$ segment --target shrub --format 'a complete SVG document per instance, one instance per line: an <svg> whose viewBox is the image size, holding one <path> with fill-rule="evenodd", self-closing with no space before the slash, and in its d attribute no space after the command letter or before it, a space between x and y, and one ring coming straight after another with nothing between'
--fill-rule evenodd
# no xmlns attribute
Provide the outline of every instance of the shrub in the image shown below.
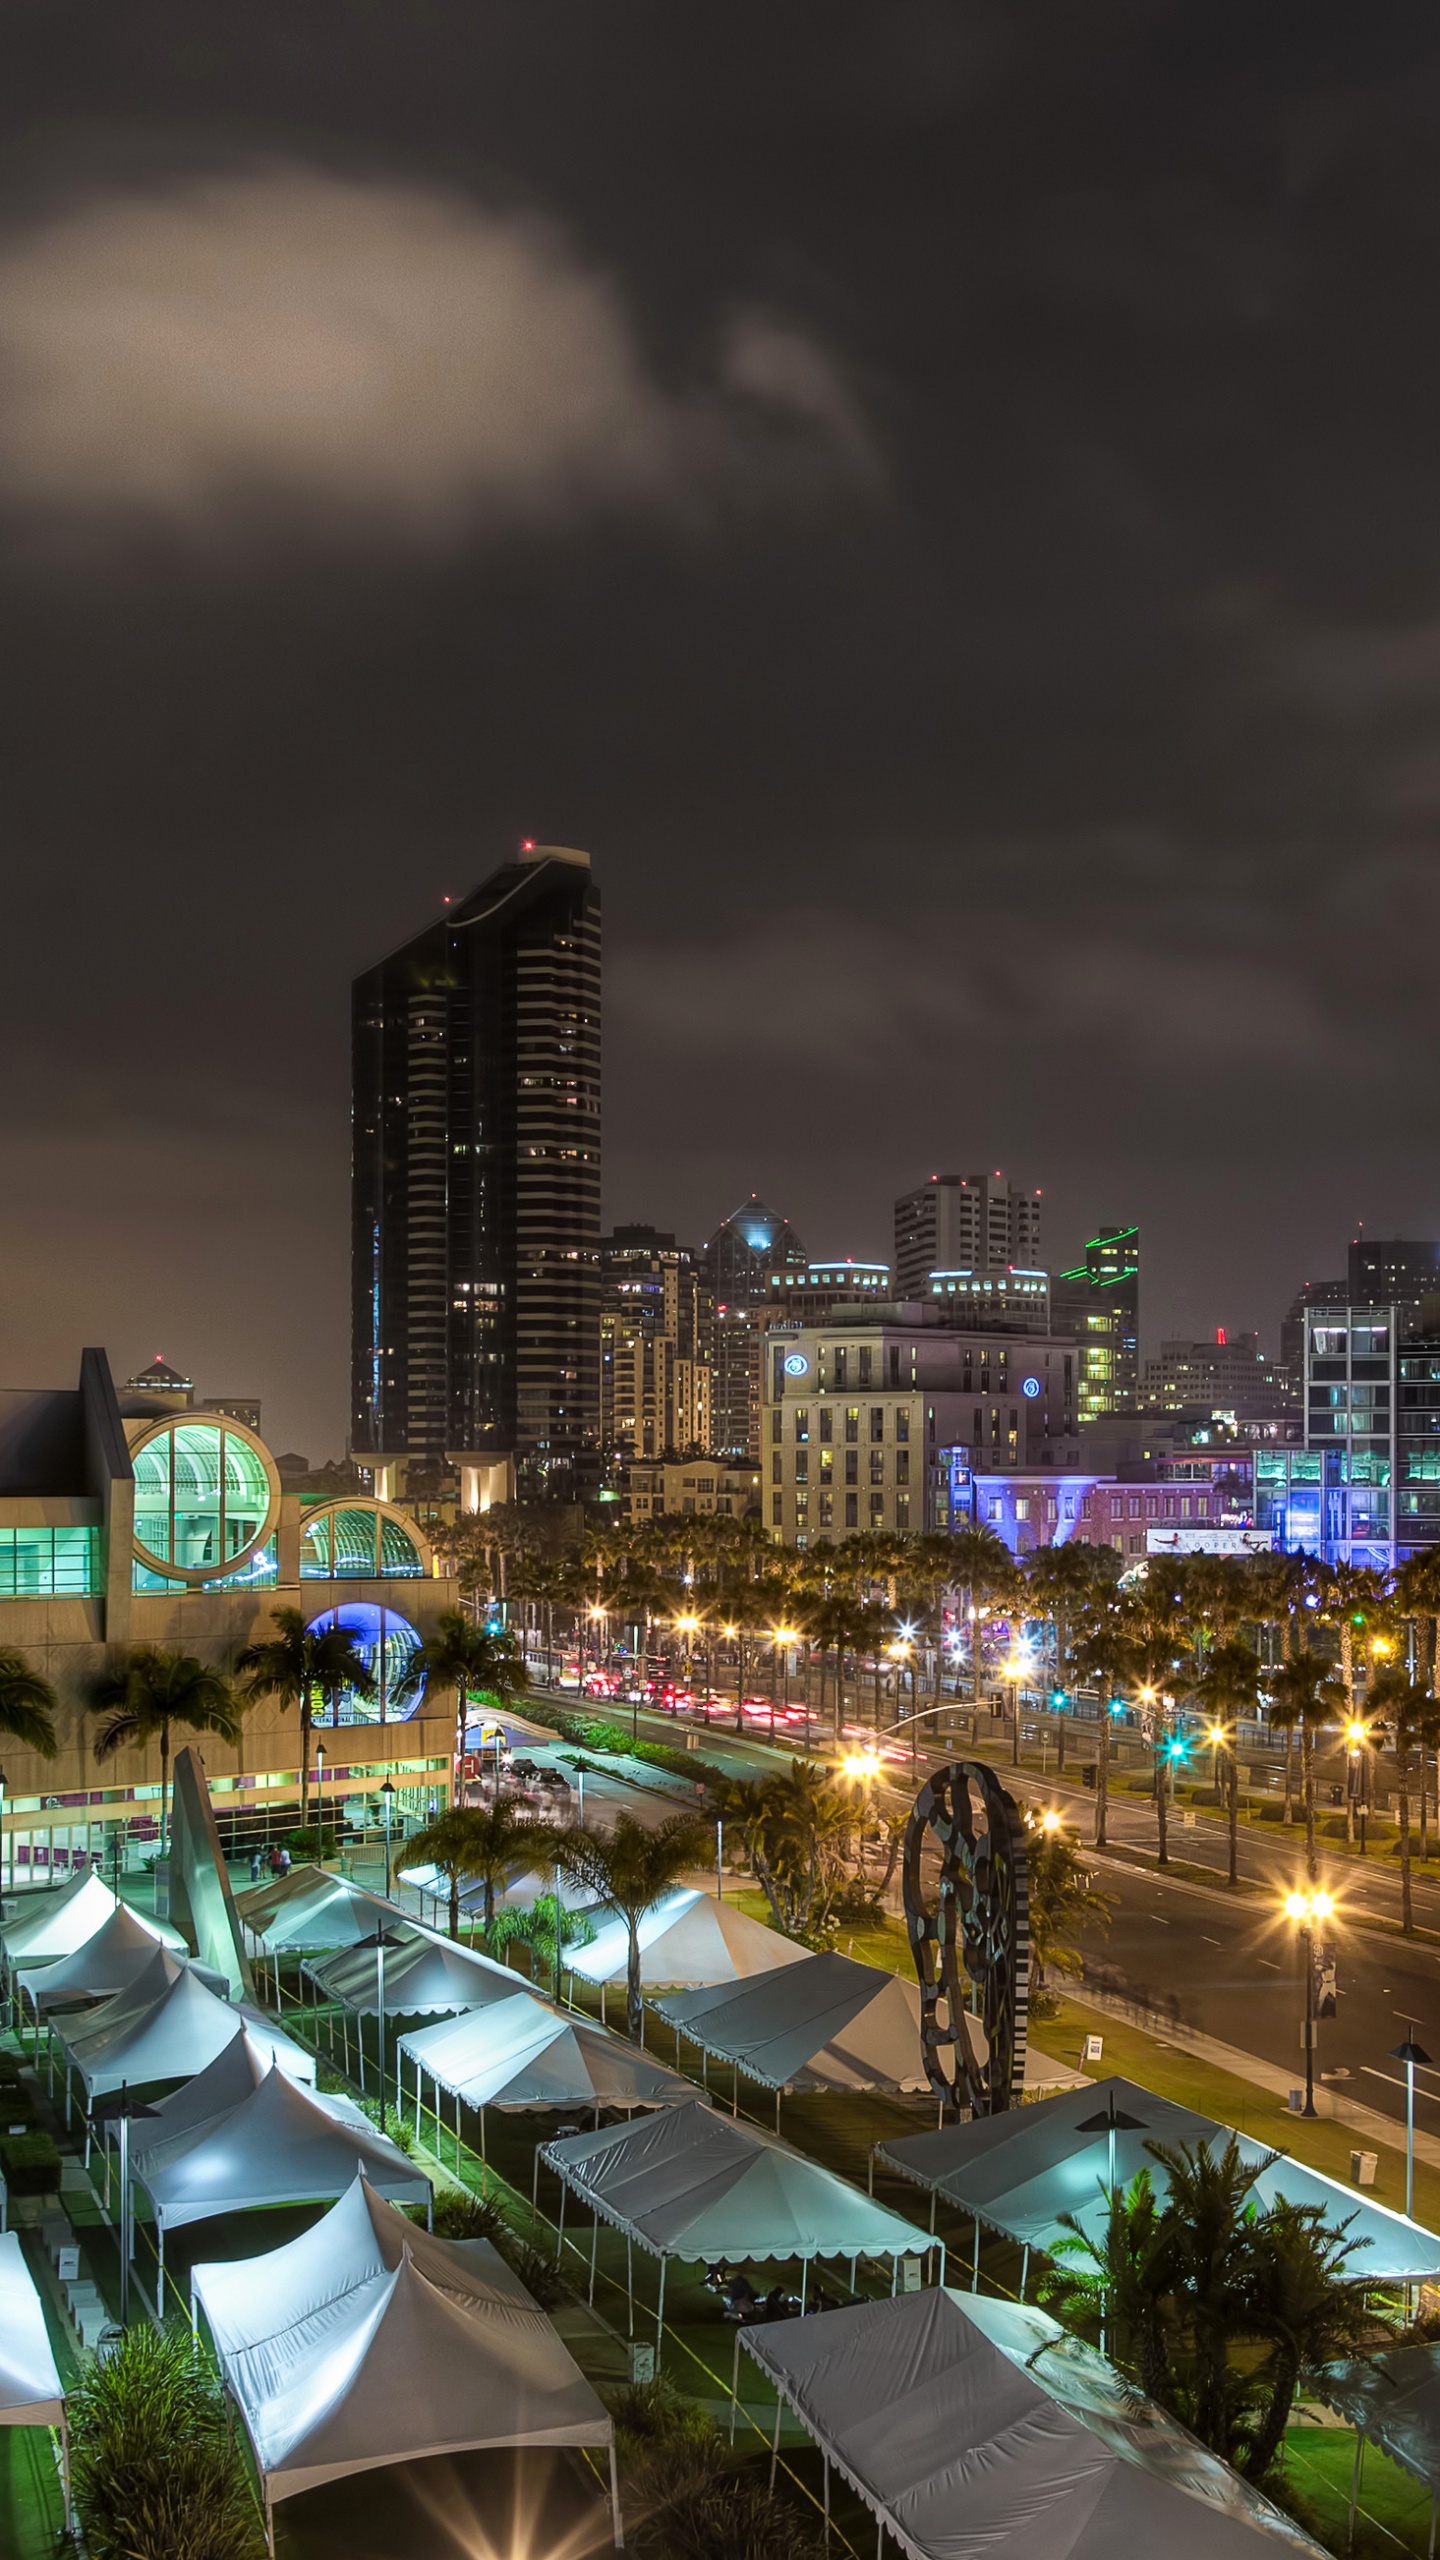
<svg viewBox="0 0 1440 2560"><path fill-rule="evenodd" d="M506 2230L500 2243L506 2260L541 2309L549 2310L566 2298L568 2289L552 2261L529 2243L517 2240Z"/></svg>
<svg viewBox="0 0 1440 2560"><path fill-rule="evenodd" d="M632 2476L644 2510L636 2526L633 2544L639 2560L821 2560L824 2548L820 2532L801 2509L782 2494L771 2495L764 2468L741 2468L725 2457L724 2450L695 2447L687 2457L672 2448L649 2456Z"/></svg>
<svg viewBox="0 0 1440 2560"><path fill-rule="evenodd" d="M322 1860L337 1855L337 1833L333 1827L327 1824L323 1827L311 1825L294 1829L287 1835L285 1844L295 1860Z"/></svg>
<svg viewBox="0 0 1440 2560"><path fill-rule="evenodd" d="M219 2383L184 2329L158 2331L148 2326L125 2332L103 2362L92 2358L68 2399L74 2495L92 2560L259 2560L266 2543L239 2447L232 2439Z"/></svg>
<svg viewBox="0 0 1440 2560"><path fill-rule="evenodd" d="M9 2192L15 2196L46 2194L59 2189L61 2169L59 2149L49 2133L38 2130L0 2140L0 2158Z"/></svg>
<svg viewBox="0 0 1440 2560"><path fill-rule="evenodd" d="M509 2227L497 2202L491 2198L484 2198L467 2189L449 2189L436 2197L434 2208L434 2230L437 2235L450 2240L484 2239L498 2246L509 2237Z"/></svg>
<svg viewBox="0 0 1440 2560"><path fill-rule="evenodd" d="M610 2399L622 2459L628 2468L659 2446L715 2446L719 2442L713 2422L698 2404L682 2396L668 2375L658 2373L649 2381L626 2384Z"/></svg>
<svg viewBox="0 0 1440 2560"><path fill-rule="evenodd" d="M33 2124L36 2113L36 2097L34 2091L18 2080L12 2081L0 2080L0 2125Z"/></svg>

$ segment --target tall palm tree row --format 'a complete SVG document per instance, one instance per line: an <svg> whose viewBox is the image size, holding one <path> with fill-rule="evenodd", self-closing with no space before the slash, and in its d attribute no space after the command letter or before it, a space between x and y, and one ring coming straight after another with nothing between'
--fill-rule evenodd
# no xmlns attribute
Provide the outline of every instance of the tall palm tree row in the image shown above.
<svg viewBox="0 0 1440 2560"><path fill-rule="evenodd" d="M57 1756L59 1746L55 1726L57 1699L52 1685L38 1673L18 1649L0 1646L0 1734L9 1736L48 1760Z"/></svg>
<svg viewBox="0 0 1440 2560"><path fill-rule="evenodd" d="M169 1770L172 1733L177 1726L195 1734L212 1734L235 1746L242 1736L242 1709L229 1680L218 1668L188 1654L141 1645L92 1679L88 1691L89 1706L104 1719L94 1745L96 1761L104 1761L124 1746L145 1750L152 1743L158 1743L161 1769L160 1856L167 1855Z"/></svg>
<svg viewBox="0 0 1440 2560"><path fill-rule="evenodd" d="M456 1765L463 1759L469 1704L487 1698L502 1708L516 1704L529 1690L529 1673L515 1637L507 1631L477 1624L461 1610L442 1612L433 1635L411 1657L396 1693L401 1702L417 1697L424 1688L453 1689L456 1701Z"/></svg>

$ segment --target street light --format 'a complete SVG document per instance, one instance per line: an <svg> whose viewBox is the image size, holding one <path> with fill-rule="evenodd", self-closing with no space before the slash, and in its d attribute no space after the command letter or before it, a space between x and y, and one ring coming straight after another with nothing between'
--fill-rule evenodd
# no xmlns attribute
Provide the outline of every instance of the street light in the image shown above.
<svg viewBox="0 0 1440 2560"><path fill-rule="evenodd" d="M1347 1797L1352 1839L1355 1812L1358 1806L1360 1821L1360 1848L1363 1855L1366 1849L1366 1791L1365 1752L1371 1728L1363 1718L1350 1718L1343 1731L1349 1758Z"/></svg>
<svg viewBox="0 0 1440 2560"><path fill-rule="evenodd" d="M129 2308L129 2270L132 2251L129 2131L132 2120L152 2118L159 2114L156 2108L136 2102L124 2081L119 2091L96 2097L91 2106L92 2123L115 2122L118 2126L120 2185L119 2214L120 2295L119 2316L121 2329L127 2325ZM156 2308L163 2315L163 2276ZM108 2163L107 2159L107 2197L108 2201Z"/></svg>
<svg viewBox="0 0 1440 2560"><path fill-rule="evenodd" d="M1407 2097L1406 2124L1406 2193L1405 2211L1408 2219L1413 2215L1414 2118L1415 2074L1417 2067L1433 2068L1430 2055L1412 2038L1408 2037L1399 2047L1391 2049L1390 2058L1398 2059L1405 2065ZM1413 2025L1415 2021L1407 2020L1407 2025Z"/></svg>
<svg viewBox="0 0 1440 2560"><path fill-rule="evenodd" d="M385 1850L385 1898L389 1900L392 1890L391 1857L391 1829L392 1809L395 1790L393 1783L388 1778L383 1782L380 1792L382 1800Z"/></svg>
<svg viewBox="0 0 1440 2560"><path fill-rule="evenodd" d="M1304 2035L1306 2079L1303 2115L1313 2118L1317 2113L1313 2100L1314 2010L1314 1929L1332 1916L1336 1908L1333 1898L1323 1891L1291 1892L1284 1904L1286 1916L1296 1925L1304 1944L1305 2004Z"/></svg>
<svg viewBox="0 0 1440 2560"><path fill-rule="evenodd" d="M357 1941L357 1946L374 1948L377 1958L377 1991L379 2102L379 2129L384 2135L386 2115L387 2071L385 2048L385 2029L384 1962L387 1949L405 1944L405 1934L382 1924L374 1933ZM357 2015L357 2035L360 2029Z"/></svg>
<svg viewBox="0 0 1440 2560"><path fill-rule="evenodd" d="M317 1825L320 1841L320 1858L323 1864L325 1851L324 1834L323 1784L326 1756L324 1742L317 1742L316 1749L317 1796Z"/></svg>
<svg viewBox="0 0 1440 2560"><path fill-rule="evenodd" d="M788 1712L789 1694L789 1647L798 1640L798 1631L788 1626L772 1628L772 1649L783 1648L784 1707ZM774 1672L772 1659L770 1710L771 1734L773 1740L775 1728Z"/></svg>
<svg viewBox="0 0 1440 2560"><path fill-rule="evenodd" d="M4 1769L0 1767L0 1914L3 1914L4 1904L5 1877L4 1860L6 1843L5 1822L5 1806L7 1787L7 1781Z"/></svg>

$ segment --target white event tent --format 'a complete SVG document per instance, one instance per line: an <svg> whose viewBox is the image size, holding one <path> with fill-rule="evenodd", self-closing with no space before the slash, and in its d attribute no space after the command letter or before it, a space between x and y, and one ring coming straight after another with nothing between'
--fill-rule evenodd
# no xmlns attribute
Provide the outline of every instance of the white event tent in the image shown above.
<svg viewBox="0 0 1440 2560"><path fill-rule="evenodd" d="M484 2110L596 2109L631 2109L672 2106L694 2100L693 2082L659 2064L625 2040L522 1992L516 1998L441 2020L400 2038L399 2049L414 2064L417 2137L424 2073L439 2089L480 2111L483 2143Z"/></svg>
<svg viewBox="0 0 1440 2560"><path fill-rule="evenodd" d="M247 2030L267 2045L289 2075L298 2080L314 2080L315 2058L259 2012L228 2003L205 1985L196 1972L157 1947L147 1968L127 1990L56 2025L56 2040L65 2063L80 2075L88 2101L127 2084L133 2088L193 2077Z"/></svg>
<svg viewBox="0 0 1440 2560"><path fill-rule="evenodd" d="M1431 2550L1435 2547L1436 2524L1440 2519L1440 2346L1427 2342L1400 2346L1369 2356L1330 2365L1318 2377L1315 2394L1356 2428L1355 2486L1358 2492L1363 2443L1369 2440L1430 2490L1432 2497Z"/></svg>
<svg viewBox="0 0 1440 2560"><path fill-rule="evenodd" d="M725 2119L697 2098L628 2123L554 2141L539 2152L570 2193L661 2262L658 2333L662 2326L666 2259L703 2262L799 2261L807 2272L812 2257L901 2259L922 2256L936 2244L901 2217L767 2133Z"/></svg>
<svg viewBox="0 0 1440 2560"><path fill-rule="evenodd" d="M507 2000L526 1990L524 1978L491 1959L407 1922L401 1924L402 1943L385 1952L382 2005L387 2019L400 2015L435 2014ZM376 1949L354 1945L323 1960L305 1960L301 1969L323 1996L361 2015L377 2015L382 2001Z"/></svg>
<svg viewBox="0 0 1440 2560"><path fill-rule="evenodd" d="M297 1949L328 1950L350 1947L383 1923L401 1920L394 1906L350 1881L316 1866L305 1866L284 1877L236 1895L236 1909L256 1953L273 1956Z"/></svg>
<svg viewBox="0 0 1440 2560"><path fill-rule="evenodd" d="M546 2317L488 2242L446 2243L420 2231L358 2178L333 2209L298 2240L256 2259L197 2265L191 2280L255 2454L268 2508L313 2486L371 2468L486 2447L608 2446L615 2534L621 2538L611 2420Z"/></svg>
<svg viewBox="0 0 1440 2560"><path fill-rule="evenodd" d="M638 1929L642 1988L730 1984L807 1961L807 1951L732 1905L696 1888L677 1888L643 1914ZM566 1968L596 1987L627 1981L629 1938L625 1921L607 1921L590 1944L567 1952Z"/></svg>
<svg viewBox="0 0 1440 2560"><path fill-rule="evenodd" d="M25 2261L18 2232L0 2233L0 2426L55 2428L60 2431L67 2525L71 2520L69 2453L64 2391L51 2346L40 2295Z"/></svg>
<svg viewBox="0 0 1440 2560"><path fill-rule="evenodd" d="M1102 2189L1114 2179L1125 2186L1145 2167L1161 2199L1168 2190L1168 2176L1146 2145L1226 2144L1233 2129L1116 2076L1010 2112L876 2145L876 2156L959 2211L1032 2249L1051 2254L1062 2233L1061 2215L1074 2215L1088 2234L1098 2238L1106 2214ZM1322 2206L1327 2222L1348 2221L1354 2273L1373 2280L1414 2282L1440 2274L1440 2236L1314 2170L1283 2156L1263 2168L1251 2193L1261 2209L1279 2199ZM1251 2135L1234 2135L1247 2165L1272 2160L1271 2147ZM1111 2098L1117 2114L1134 2120L1114 2133L1083 2128L1106 2113Z"/></svg>
<svg viewBox="0 0 1440 2560"><path fill-rule="evenodd" d="M1168 2560L1323 2560L1318 2545L1258 2492L1042 2311L994 2298L958 2294L944 2287L740 2332L740 2341L814 2437L824 2456L826 2510L833 2462L910 2560L1029 2560L1041 2552L1070 2560L1128 2560L1128 2555L1163 2553Z"/></svg>
<svg viewBox="0 0 1440 2560"><path fill-rule="evenodd" d="M750 1981L688 1991L651 2003L656 2013L706 2052L726 2059L751 2078L776 2091L859 2089L896 2093L924 2090L928 2085L923 2061L919 1985L836 1953L802 1954L800 1963Z"/></svg>
<svg viewBox="0 0 1440 2560"><path fill-rule="evenodd" d="M0 1942L8 1966L55 1961L86 1945L119 1908L126 1907L94 1869L71 1879L65 1886L22 1897L18 1911L0 1928ZM132 1914L154 1939L180 1953L184 1947L183 1937L168 1924L138 1913Z"/></svg>
<svg viewBox="0 0 1440 2560"><path fill-rule="evenodd" d="M345 2194L362 2172L375 2192L399 2203L431 2204L431 2183L400 2148L362 2118L359 2123L339 2118L328 2105L274 2067L225 2114L175 2132L159 2120L158 2136L132 2151L132 2181L149 2199L157 2224L157 2248L163 2272L165 2232L219 2214L335 2199ZM141 2128L150 2136L158 2129L148 2124Z"/></svg>
<svg viewBox="0 0 1440 2560"><path fill-rule="evenodd" d="M274 2064L307 2087L308 2093L339 2119L369 2127L372 2121L354 2101L339 2095L320 2096L314 2086L315 2057L302 2048L291 2048L308 2068L290 2071L289 2039L281 2036L270 2021L258 2028L248 2013L241 2013L240 2030L200 2072L154 2102L153 2118L141 2122L147 2148L227 2114L259 2085Z"/></svg>
<svg viewBox="0 0 1440 2560"><path fill-rule="evenodd" d="M48 1961L18 1960L14 1976L37 2016L62 2005L106 1999L128 1988L154 1958L159 1944L183 1953L183 1943L121 1902L85 1940L68 1954Z"/></svg>

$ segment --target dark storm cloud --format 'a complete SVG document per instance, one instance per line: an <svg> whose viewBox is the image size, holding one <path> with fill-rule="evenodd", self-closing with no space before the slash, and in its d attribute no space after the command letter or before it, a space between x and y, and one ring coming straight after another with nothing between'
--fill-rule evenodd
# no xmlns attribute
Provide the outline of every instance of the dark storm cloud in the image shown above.
<svg viewBox="0 0 1440 2560"><path fill-rule="evenodd" d="M1103 1216L1143 1221L1150 1327L1273 1321L1298 1277L1338 1268L1353 1220L1440 1234L1433 980L1440 796L1440 369L1432 322L1440 225L1440 39L1429 9L1205 5L823 6L704 13L540 0L395 13L329 0L248 0L245 9L73 1L12 28L0 146L0 697L6 722L10 1303L5 1375L64 1374L79 1332L132 1360L165 1345L220 1385L264 1389L282 1439L335 1447L343 1427L347 977L529 834L591 846L605 889L609 966L606 1165L611 1209L701 1231L755 1183L824 1251L885 1252L893 1191L935 1168L1000 1162L1043 1186L1055 1259Z"/></svg>

